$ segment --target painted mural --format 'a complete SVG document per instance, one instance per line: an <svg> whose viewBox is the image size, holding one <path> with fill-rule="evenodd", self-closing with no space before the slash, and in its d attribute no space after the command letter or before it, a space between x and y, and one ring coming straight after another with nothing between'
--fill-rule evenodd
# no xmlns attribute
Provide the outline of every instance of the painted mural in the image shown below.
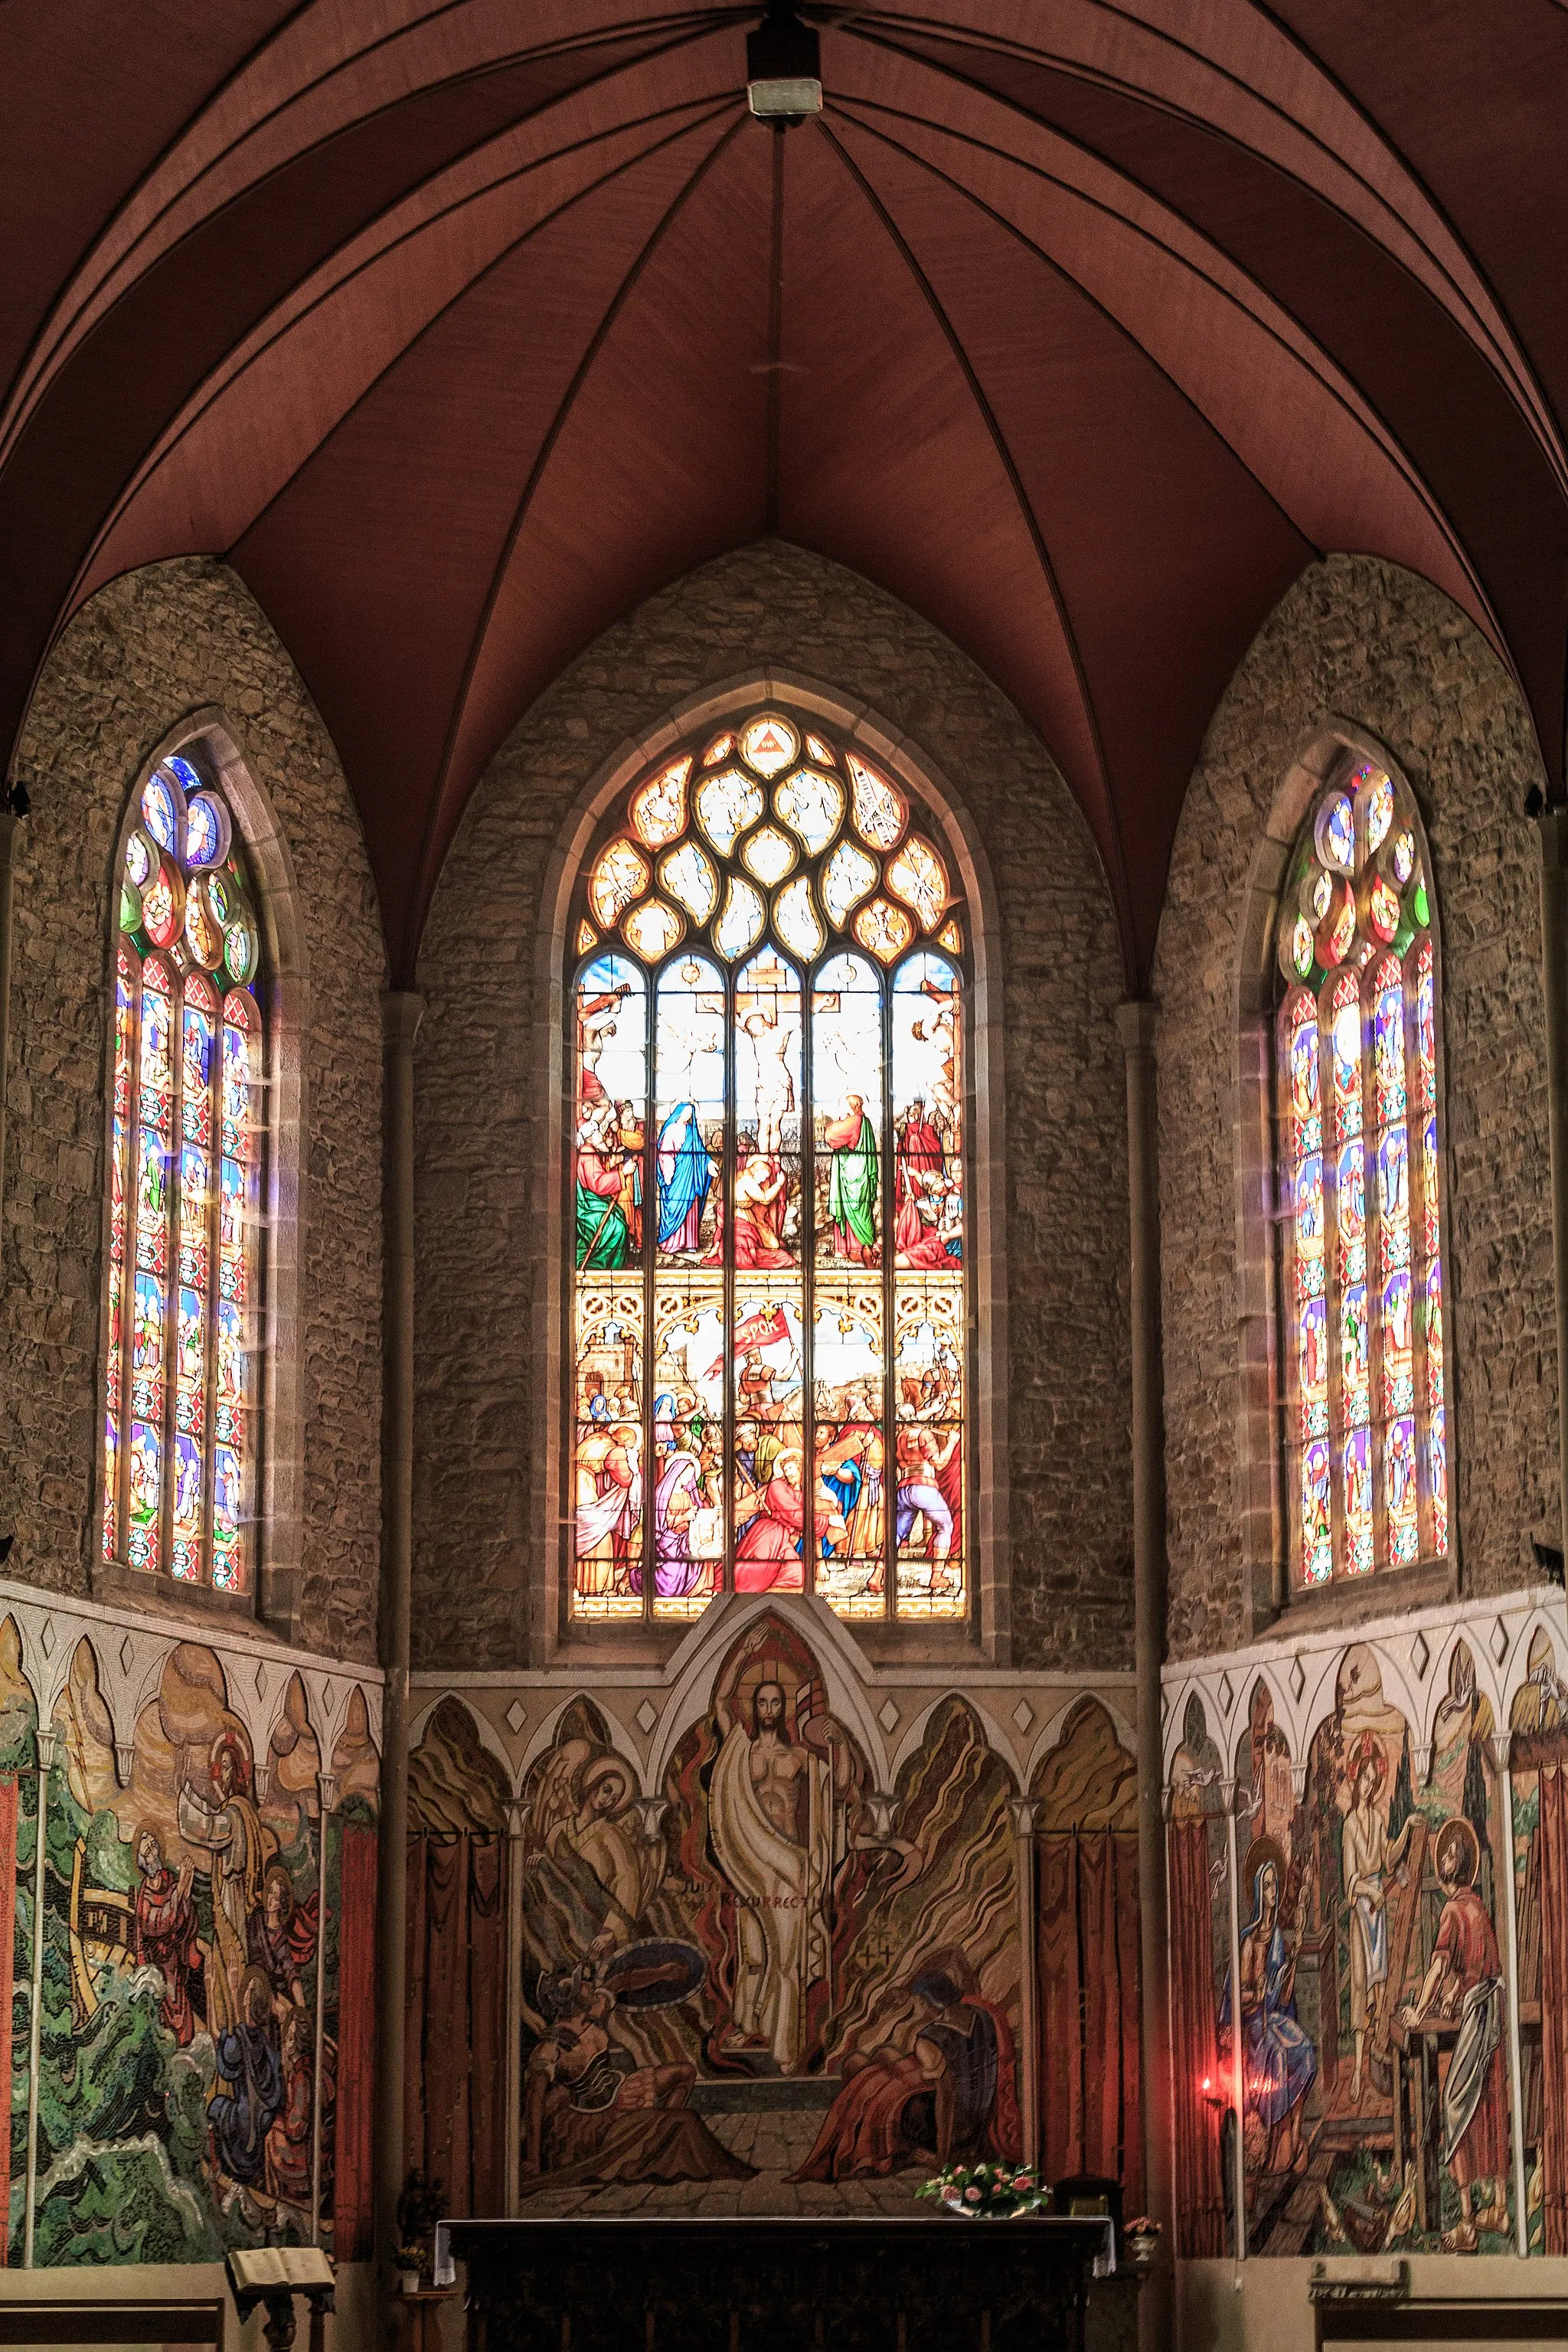
<svg viewBox="0 0 1568 2352"><path fill-rule="evenodd" d="M1466 1641L1452 1642L1426 1743L1385 1685L1376 1647L1357 1643L1339 1658L1329 1709L1297 1756L1266 1678L1255 1684L1231 1757L1222 1755L1198 1694L1189 1695L1171 1773L1169 1836L1180 2235L1184 2252L1213 2255L1236 2249L1237 2075L1246 2252L1259 2255L1383 2251L1513 2252L1516 2196L1508 2059L1507 1888L1498 1727ZM1527 1774L1514 1788L1514 1841L1527 1918L1543 1919L1559 1884L1553 1792L1543 1842L1535 1780ZM1555 1716L1534 1737L1540 1759L1555 1757ZM1547 1714L1554 1670L1531 1686ZM1557 2062L1543 2051L1536 1997L1538 2073ZM1226 1805L1235 1795L1235 1882Z"/></svg>
<svg viewBox="0 0 1568 2352"><path fill-rule="evenodd" d="M1520 2122L1529 2251L1556 2255L1568 2253L1568 1690L1561 1677L1559 1653L1545 1628L1537 1628L1528 1646L1526 1679L1513 1698L1510 1715L1514 1868L1518 1917L1518 2007L1521 2065Z"/></svg>
<svg viewBox="0 0 1568 2352"><path fill-rule="evenodd" d="M1140 2092L1140 1907L1137 1858L1137 1777L1134 1759L1120 1743L1109 1714L1091 1697L1072 1706L1056 1747L1043 1759L1033 1781L1037 1885L1037 1977L1043 2031L1040 2055L1040 2162L1048 2180L1088 2176L1121 2182L1124 2213L1138 2212L1143 2195Z"/></svg>
<svg viewBox="0 0 1568 2352"><path fill-rule="evenodd" d="M321 1758L299 1678L275 1667L276 1716L259 1755L214 1652L192 1643L167 1646L154 1692L134 1717L134 1742L119 1748L91 1642L78 1642L42 1741L14 1619L0 1623L0 1848L10 1861L0 1884L0 2013L10 2034L0 2074L10 2084L8 2260L47 2263L210 2261L232 2246L320 2239L345 2256L362 2252L368 2223L369 2104L377 1761L363 1697L354 1692L331 1758ZM41 1945L35 1934L40 1778L44 1790ZM322 1776L335 1802L322 1850ZM46 1776L36 1769L40 1745L54 1753Z"/></svg>
<svg viewBox="0 0 1568 2352"><path fill-rule="evenodd" d="M565 1706L511 1801L505 1771L463 1705L443 1699L425 1725L411 1772L412 1843L426 1915L412 1935L422 1986L410 1993L422 2081L410 2098L410 2148L472 2210L504 2210L505 2140L475 2106L506 2074L505 1918L515 1865L521 1916L516 2179L522 2211L627 2210L651 2199L701 2211L882 2210L901 2206L941 2158L1022 2154L1017 1853L1012 1776L961 1699L937 1704L889 1790L878 1791L856 1731L836 1715L809 1640L784 1612L764 1612L734 1641L650 1795L589 1698ZM470 2163L444 2120L461 2108L475 2124Z"/></svg>

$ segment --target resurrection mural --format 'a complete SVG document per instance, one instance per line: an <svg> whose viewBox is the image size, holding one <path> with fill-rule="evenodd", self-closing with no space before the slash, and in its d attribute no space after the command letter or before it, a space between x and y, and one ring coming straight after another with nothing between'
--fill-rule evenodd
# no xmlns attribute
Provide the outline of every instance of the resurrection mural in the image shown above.
<svg viewBox="0 0 1568 2352"><path fill-rule="evenodd" d="M9 2038L10 2129L5 2139L12 2263L25 2248L29 2137L37 2147L33 2259L39 2263L213 2261L232 2246L321 2239L344 2258L367 2250L377 1759L362 1696L354 1692L333 1756L321 1758L299 1678L278 1670L279 1706L266 1750L258 1757L213 1652L190 1643L170 1649L156 1694L137 1717L133 1749L120 1756L91 1643L79 1641L52 1717L54 1756L45 1781L41 1950L35 1939L39 1780L37 1714L12 1619L0 1623L0 1849L3 1853L0 2016ZM335 1781L323 1857L320 1774ZM38 1987L37 2097L31 2088L34 1985Z"/></svg>
<svg viewBox="0 0 1568 2352"><path fill-rule="evenodd" d="M877 1796L854 1732L831 1711L821 1666L797 1629L770 1611L736 1639L652 1797L587 1698L567 1706L525 1780L520 1809L522 1940L519 2179L523 2210L628 2210L662 2184L691 2183L699 2210L795 2210L821 2200L875 2212L908 2196L941 2158L1022 2157L1017 1882L1011 1777L962 1700L938 1704L889 1795ZM456 2165L456 2210L498 2210L505 2152L493 2106L505 2071L504 1920L508 1896L505 1777L462 1706L448 1698L433 1712L416 1751L411 1787L423 1919L413 1934L422 1990L410 1991L422 2085L410 2095L413 2145L437 2174ZM461 2110L475 2151L467 2175L450 2116Z"/></svg>
<svg viewBox="0 0 1568 2352"><path fill-rule="evenodd" d="M1330 1712L1298 1760L1260 1678L1227 1774L1198 1696L1189 1696L1171 1780L1170 1856L1181 2242L1186 2253L1218 2255L1236 2244L1235 2074L1239 2056L1247 2252L1515 2252L1516 2183L1508 2062L1507 1880L1497 1726L1467 1644L1454 1642L1427 1748L1387 1695L1375 1648L1356 1643L1341 1659ZM1550 2025L1550 1987L1568 1967L1558 1753L1559 1690L1549 1644L1521 1700L1513 1827L1519 1901L1531 2242L1542 2243L1542 2162L1557 2200L1552 2231L1562 2232L1563 2181L1552 2084L1568 2090L1564 2042ZM1223 1788L1235 1779L1237 1879L1232 1905Z"/></svg>

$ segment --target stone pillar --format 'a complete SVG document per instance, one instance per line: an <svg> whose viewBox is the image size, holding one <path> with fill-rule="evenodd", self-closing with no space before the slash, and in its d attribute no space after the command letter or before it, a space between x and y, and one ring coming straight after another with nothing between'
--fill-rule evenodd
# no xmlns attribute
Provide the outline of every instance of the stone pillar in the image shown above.
<svg viewBox="0 0 1568 2352"><path fill-rule="evenodd" d="M37 2202L41 2048L41 2015L46 1889L47 1828L49 1779L56 1759L60 1734L51 1726L39 1726L35 1732L37 1787L35 1872L32 1918L33 1946L30 1986L28 2085L26 2132L26 2172L22 2268L34 2267Z"/></svg>
<svg viewBox="0 0 1568 2352"><path fill-rule="evenodd" d="M325 1963L328 1914L328 1847L330 1821L337 1800L337 1775L328 1769L317 1773L319 1805L318 1912L315 2018L314 2021L311 2137L311 2244L320 2245L321 2236L323 2063L325 2032Z"/></svg>
<svg viewBox="0 0 1568 2352"><path fill-rule="evenodd" d="M1504 1947L1507 1990L1507 2021L1515 2205L1516 2248L1520 2258L1529 2257L1521 2050L1519 2011L1520 1998L1516 1873L1515 1869L1510 1731L1493 1731L1490 1743L1493 1761L1498 1772L1502 1819L1503 1877L1502 1895L1506 1929Z"/></svg>
<svg viewBox="0 0 1568 2352"><path fill-rule="evenodd" d="M1018 1900L1020 2035L1024 2150L1026 2162L1038 2176L1041 2161L1039 2092L1040 2041L1037 1960L1036 1874L1036 1824L1039 1800L1026 1796L1008 1800L1015 1839L1015 1864Z"/></svg>
<svg viewBox="0 0 1568 2352"><path fill-rule="evenodd" d="M506 2009L504 2197L507 2217L516 2219L520 2209L522 2111L522 2062L521 2043L523 2018L524 1916L523 1859L527 1811L521 1799L512 1798L507 1803L507 1878Z"/></svg>
<svg viewBox="0 0 1568 2352"><path fill-rule="evenodd" d="M1126 1060L1130 1195L1133 1540L1134 1544L1136 1724L1139 1785L1139 1878L1141 1906L1141 2105L1143 2121L1143 2170L1148 2210L1163 2228L1162 2252L1142 2298L1141 2334L1147 2344L1168 2341L1172 2333L1172 2247L1173 2225L1167 1895L1163 1809L1163 1740L1160 1678L1165 1635L1165 1515L1159 1284L1158 1175L1152 1004L1146 1000L1121 1003L1118 1015Z"/></svg>
<svg viewBox="0 0 1568 2352"><path fill-rule="evenodd" d="M379 2274L391 2334L396 2333L392 2261L396 2246L396 2208L405 2175L405 1964L414 1369L414 1047L424 1001L411 992L392 992L384 1000L384 1064L383 1551L381 1635L384 1684L378 1864L375 2236Z"/></svg>
<svg viewBox="0 0 1568 2352"><path fill-rule="evenodd" d="M1542 854L1542 927L1549 1096L1549 1122L1555 1287L1560 1454L1560 1540L1568 1555L1568 806L1547 806L1538 814Z"/></svg>
<svg viewBox="0 0 1568 2352"><path fill-rule="evenodd" d="M1237 1809L1239 1783L1233 1778L1224 1778L1219 1784L1226 1814L1228 1895L1228 1941L1232 2016L1230 2102L1235 2116L1232 2181L1234 2210L1234 2255L1238 2267L1247 2254L1246 2181L1244 2119L1245 2115L1243 2037L1239 2019L1240 1946Z"/></svg>
<svg viewBox="0 0 1568 2352"><path fill-rule="evenodd" d="M6 1114L14 858L18 815L0 802L0 1288L4 1287L4 1204L5 1172Z"/></svg>

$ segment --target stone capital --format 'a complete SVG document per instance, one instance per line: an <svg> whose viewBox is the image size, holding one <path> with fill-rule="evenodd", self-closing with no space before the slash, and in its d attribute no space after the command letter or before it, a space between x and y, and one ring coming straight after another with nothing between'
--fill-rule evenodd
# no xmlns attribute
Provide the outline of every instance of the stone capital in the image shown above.
<svg viewBox="0 0 1568 2352"><path fill-rule="evenodd" d="M1116 1007L1118 1024L1127 1057L1152 1057L1154 1045L1157 1007L1152 999L1124 1000Z"/></svg>
<svg viewBox="0 0 1568 2352"><path fill-rule="evenodd" d="M650 1844L658 1843L662 1835L664 1819L668 1807L668 1799L661 1795L638 1796L632 1801L639 1817L643 1837Z"/></svg>

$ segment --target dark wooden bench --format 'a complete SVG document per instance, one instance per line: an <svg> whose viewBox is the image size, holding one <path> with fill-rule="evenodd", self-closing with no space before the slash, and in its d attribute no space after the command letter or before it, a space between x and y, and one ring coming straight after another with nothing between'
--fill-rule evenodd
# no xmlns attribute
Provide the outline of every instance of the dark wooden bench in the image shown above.
<svg viewBox="0 0 1568 2352"><path fill-rule="evenodd" d="M224 2298L108 2300L58 2300L12 2296L0 2285L0 2346L93 2347L134 2344L210 2346L223 2352L226 2305Z"/></svg>

